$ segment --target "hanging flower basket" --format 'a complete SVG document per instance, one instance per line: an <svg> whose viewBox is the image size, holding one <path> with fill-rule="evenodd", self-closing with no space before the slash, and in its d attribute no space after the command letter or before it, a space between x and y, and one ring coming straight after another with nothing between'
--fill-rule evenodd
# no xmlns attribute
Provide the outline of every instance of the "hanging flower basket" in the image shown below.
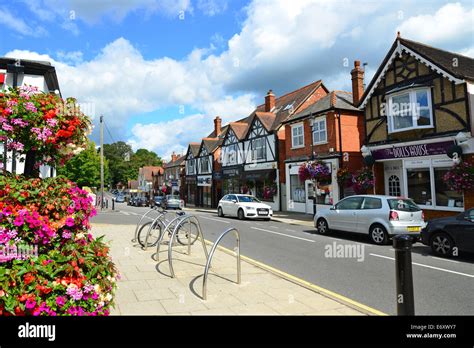
<svg viewBox="0 0 474 348"><path fill-rule="evenodd" d="M337 172L337 179L338 183L344 187L349 187L353 185L353 181L352 180L353 176L352 175L347 168L340 168Z"/></svg>
<svg viewBox="0 0 474 348"><path fill-rule="evenodd" d="M268 200L273 200L273 197L276 196L277 192L277 188L276 184L273 184L269 186L265 186L263 190L263 199Z"/></svg>
<svg viewBox="0 0 474 348"><path fill-rule="evenodd" d="M330 170L327 165L322 161L318 160L313 162L307 162L302 164L299 169L299 176L301 181L310 180L314 180L323 185L331 182L331 174Z"/></svg>
<svg viewBox="0 0 474 348"><path fill-rule="evenodd" d="M474 190L474 166L467 162L462 162L454 166L442 177L447 186L452 190L461 193L464 191Z"/></svg>
<svg viewBox="0 0 474 348"><path fill-rule="evenodd" d="M352 180L353 185L352 183L353 188L357 195L358 194L362 194L367 193L368 190L373 189L374 185L374 178L373 173L371 169L367 167L364 167L364 168L355 173Z"/></svg>

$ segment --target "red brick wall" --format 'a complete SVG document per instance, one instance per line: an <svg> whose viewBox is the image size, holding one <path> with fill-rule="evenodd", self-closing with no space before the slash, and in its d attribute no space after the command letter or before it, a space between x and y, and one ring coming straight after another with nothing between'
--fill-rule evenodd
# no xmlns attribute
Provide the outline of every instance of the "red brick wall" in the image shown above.
<svg viewBox="0 0 474 348"><path fill-rule="evenodd" d="M280 129L277 133L278 158L278 162L279 180L280 183L285 183L286 181L286 172L285 168L286 152L285 150L286 146L286 138L287 140L286 133L286 129L289 126L285 126Z"/></svg>
<svg viewBox="0 0 474 348"><path fill-rule="evenodd" d="M316 101L325 96L328 94L322 87L319 87L297 110L294 111L296 112L300 112L304 110L308 107L316 102Z"/></svg>

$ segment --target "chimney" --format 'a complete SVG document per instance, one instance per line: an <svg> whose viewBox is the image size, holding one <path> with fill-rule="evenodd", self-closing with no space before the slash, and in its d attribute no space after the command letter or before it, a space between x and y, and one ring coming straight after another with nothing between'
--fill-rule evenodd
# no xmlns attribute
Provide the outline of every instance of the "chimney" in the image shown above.
<svg viewBox="0 0 474 348"><path fill-rule="evenodd" d="M272 91L271 89L270 89L265 97L265 112L271 112L275 106L275 96Z"/></svg>
<svg viewBox="0 0 474 348"><path fill-rule="evenodd" d="M221 132L222 121L220 117L218 116L216 116L214 120L214 127L215 135L217 138Z"/></svg>
<svg viewBox="0 0 474 348"><path fill-rule="evenodd" d="M352 85L353 105L357 105L364 92L364 85L363 87L364 79L364 71L360 66L360 61L356 60L355 62L354 60L354 68L351 72L352 80Z"/></svg>
<svg viewBox="0 0 474 348"><path fill-rule="evenodd" d="M173 162L177 160L176 159L179 157L174 153L176 152L173 152L171 157L171 161Z"/></svg>

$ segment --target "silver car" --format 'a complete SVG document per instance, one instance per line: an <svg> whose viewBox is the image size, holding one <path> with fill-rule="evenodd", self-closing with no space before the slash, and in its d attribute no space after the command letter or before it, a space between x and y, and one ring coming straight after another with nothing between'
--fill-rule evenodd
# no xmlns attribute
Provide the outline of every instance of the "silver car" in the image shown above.
<svg viewBox="0 0 474 348"><path fill-rule="evenodd" d="M371 240L376 244L386 244L391 236L401 234L407 234L412 235L418 239L421 231L425 226L423 211L410 199L399 197L379 195L358 195L344 198L335 205L329 208L318 208L314 220L315 226L320 234L325 234L331 230L337 230L364 234L368 234Z"/></svg>

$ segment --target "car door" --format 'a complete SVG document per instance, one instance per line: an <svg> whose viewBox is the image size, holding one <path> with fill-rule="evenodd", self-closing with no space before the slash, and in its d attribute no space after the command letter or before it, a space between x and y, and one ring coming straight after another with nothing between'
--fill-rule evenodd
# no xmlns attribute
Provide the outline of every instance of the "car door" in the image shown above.
<svg viewBox="0 0 474 348"><path fill-rule="evenodd" d="M221 199L220 204L220 205L222 209L223 214L226 214L228 209L228 207L229 195L226 195Z"/></svg>
<svg viewBox="0 0 474 348"><path fill-rule="evenodd" d="M357 226L358 212L360 212L361 204L362 206L363 197L349 197L336 204L335 208L332 212L331 222L329 224L330 228L343 231L353 232L357 232Z"/></svg>
<svg viewBox="0 0 474 348"><path fill-rule="evenodd" d="M238 204L233 202L237 202L237 197L234 195L229 195L229 201L227 202L228 206L228 214L232 216L237 216L237 212Z"/></svg>
<svg viewBox="0 0 474 348"><path fill-rule="evenodd" d="M372 223L376 217L381 215L382 207L382 199L374 197L365 197L362 203L361 209L357 211L357 225L356 230L360 233L369 233L369 228Z"/></svg>
<svg viewBox="0 0 474 348"><path fill-rule="evenodd" d="M474 252L474 209L469 209L471 210L466 211L462 217L457 220L457 223L452 225L449 232L455 237L458 248L462 250L470 252Z"/></svg>

